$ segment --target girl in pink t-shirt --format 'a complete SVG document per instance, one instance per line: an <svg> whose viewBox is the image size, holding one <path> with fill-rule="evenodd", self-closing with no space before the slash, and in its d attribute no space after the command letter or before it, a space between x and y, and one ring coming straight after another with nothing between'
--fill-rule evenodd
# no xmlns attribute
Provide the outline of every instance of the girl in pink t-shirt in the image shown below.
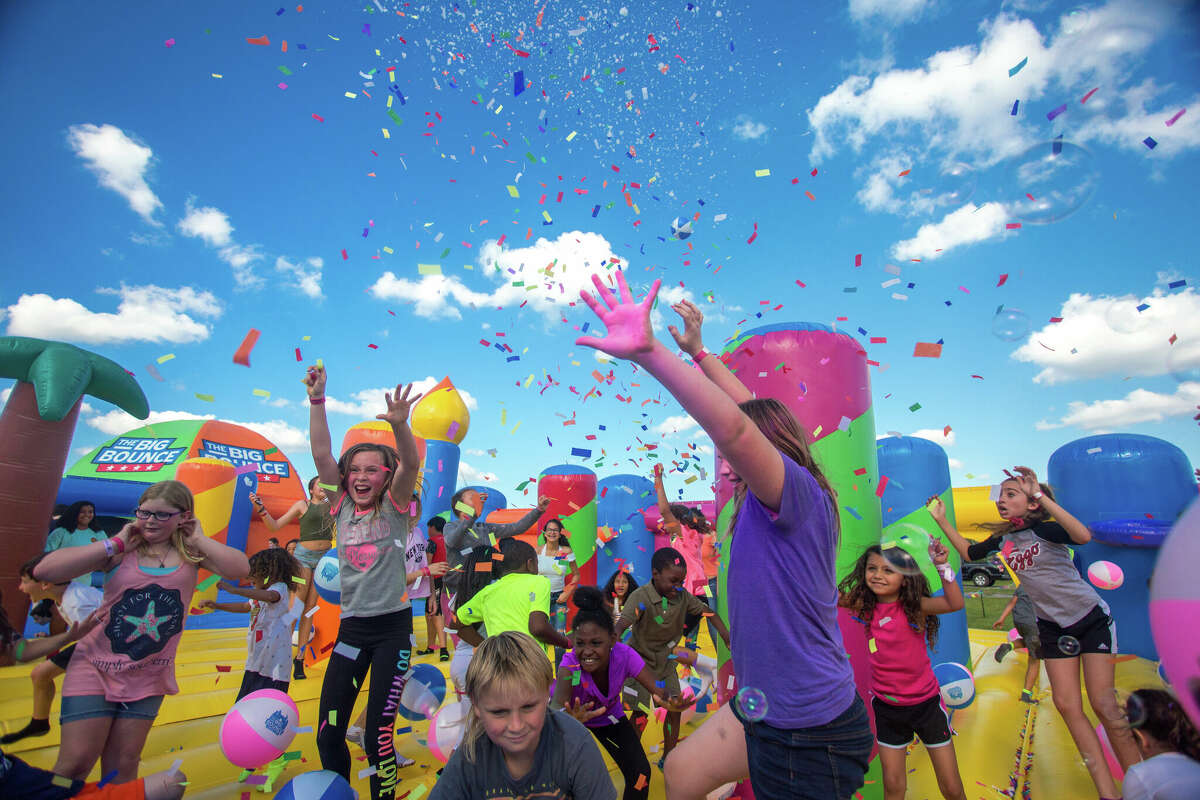
<svg viewBox="0 0 1200 800"><path fill-rule="evenodd" d="M941 542L932 538L928 551L941 577L944 596L931 597L927 581L913 557L897 545L871 546L862 554L851 573L839 584L840 605L849 609L864 626L872 675L871 692L886 800L898 800L906 794L906 749L916 734L927 748L942 795L947 800L966 800L946 714L926 647L935 641L939 625L936 615L958 611L965 605L953 568L947 564L948 550Z"/></svg>
<svg viewBox="0 0 1200 800"><path fill-rule="evenodd" d="M145 489L134 512L135 518L114 537L81 546L59 549L46 555L35 569L37 580L59 583L100 569L108 573L100 612L107 620L81 639L67 669L62 692L61 745L54 773L73 779L85 779L100 758L102 775L115 771L114 784L136 780L141 752L164 695L179 692L175 679L175 654L201 567L236 582L249 575L247 556L205 535L194 515L194 499L186 484L164 480Z"/></svg>

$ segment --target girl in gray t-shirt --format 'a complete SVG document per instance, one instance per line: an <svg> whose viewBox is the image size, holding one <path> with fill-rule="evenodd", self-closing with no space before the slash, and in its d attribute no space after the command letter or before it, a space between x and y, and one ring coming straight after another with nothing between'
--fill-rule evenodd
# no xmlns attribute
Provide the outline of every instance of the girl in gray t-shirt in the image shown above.
<svg viewBox="0 0 1200 800"><path fill-rule="evenodd" d="M1072 561L1071 546L1085 545L1092 539L1089 529L1055 501L1051 487L1039 482L1033 470L1017 466L1001 486L996 506L1003 523L988 527L993 536L981 542L968 542L948 521L942 500L932 497L927 509L964 560L979 560L998 550L1036 607L1041 652L1057 708L1077 745L1101 799L1121 796L1103 755L1098 735L1083 710L1080 665L1090 704L1105 728L1114 751L1123 769L1141 760L1114 691L1116 642L1115 627L1106 606L1093 587L1085 581Z"/></svg>

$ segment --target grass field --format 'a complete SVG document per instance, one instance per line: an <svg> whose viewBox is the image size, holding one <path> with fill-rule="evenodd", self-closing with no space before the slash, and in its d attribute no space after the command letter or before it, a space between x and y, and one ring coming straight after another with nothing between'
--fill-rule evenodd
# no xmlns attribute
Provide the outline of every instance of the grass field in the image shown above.
<svg viewBox="0 0 1200 800"><path fill-rule="evenodd" d="M991 629L992 623L997 619L1012 596L1015 587L1008 581L1002 581L981 589L967 585L964 589L968 628ZM1005 631L1012 627L1011 615L1004 626Z"/></svg>

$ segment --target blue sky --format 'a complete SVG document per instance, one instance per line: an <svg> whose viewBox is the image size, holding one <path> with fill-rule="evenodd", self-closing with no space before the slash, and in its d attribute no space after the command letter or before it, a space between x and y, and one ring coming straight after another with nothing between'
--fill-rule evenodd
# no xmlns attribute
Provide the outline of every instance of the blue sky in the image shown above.
<svg viewBox="0 0 1200 800"><path fill-rule="evenodd" d="M639 287L661 277L666 300L688 296L703 305L710 349L741 328L792 320L834 323L868 346L878 431L925 435L947 446L955 486L987 483L1015 462L1042 470L1055 447L1092 432L1133 431L1172 440L1200 464L1194 415L1200 402L1200 302L1194 198L1200 171L1200 20L1185 2L1007 3L852 0L848 3L674 3L370 3L147 3L121 11L96 3L6 4L0 24L6 263L0 322L4 333L70 341L110 357L137 373L157 419L209 414L260 429L310 475L298 349L329 367L333 434L381 410L384 386L449 375L468 397L472 427L463 447L463 480L490 480L506 492L552 463L604 461L598 474L650 471L639 442L707 446L678 406L626 363L605 364L572 341L591 313L572 301L592 270L616 257ZM97 400L82 413L71 459L137 423ZM247 370L230 359L250 327L263 331ZM687 242L670 239L671 220L699 215ZM915 343L944 341L940 359L913 358ZM616 379L585 402L596 369Z"/></svg>

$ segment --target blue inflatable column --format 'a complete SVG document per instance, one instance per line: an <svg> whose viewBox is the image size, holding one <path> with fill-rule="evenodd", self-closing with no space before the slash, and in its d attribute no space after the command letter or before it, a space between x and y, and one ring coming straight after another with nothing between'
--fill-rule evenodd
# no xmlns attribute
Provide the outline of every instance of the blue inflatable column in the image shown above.
<svg viewBox="0 0 1200 800"><path fill-rule="evenodd" d="M1119 651L1156 661L1159 655L1151 634L1149 615L1149 582L1160 546L1170 528L1197 494L1192 465L1179 447L1154 437L1132 434L1107 434L1086 437L1066 444L1051 454L1047 477L1060 504L1093 531L1092 542L1075 550L1084 570L1097 561L1110 561L1124 570L1124 584L1116 590L1098 590L1116 622Z"/></svg>
<svg viewBox="0 0 1200 800"><path fill-rule="evenodd" d="M889 436L877 441L879 474L888 478L882 497L883 537L885 541L918 530L946 544L950 554L950 564L958 570L962 562L924 506L927 499L933 496L940 496L946 506L949 522L955 523L948 459L944 450L935 443L922 438ZM939 616L940 626L936 644L928 650L932 663L955 662L969 669L971 665L966 613L963 609ZM942 596L941 579L933 568L927 552L917 552L927 548L927 539L917 536L915 545L907 549L921 566L934 596ZM961 573L958 580L961 590Z"/></svg>
<svg viewBox="0 0 1200 800"><path fill-rule="evenodd" d="M461 488L464 490L471 489L487 495L482 512L479 518L485 521L491 512L508 508L506 496L500 491L494 487L483 485L472 485Z"/></svg>
<svg viewBox="0 0 1200 800"><path fill-rule="evenodd" d="M642 475L620 474L603 478L598 485L598 529L608 528L614 537L599 550L597 561L597 580L603 585L610 574L625 565L640 585L650 580L650 563L654 548L653 534L647 529L641 511L656 504L653 484Z"/></svg>
<svg viewBox="0 0 1200 800"><path fill-rule="evenodd" d="M460 455L460 447L452 442L427 439L421 500L423 516L428 519L450 509L450 502L455 492ZM403 502L398 497L397 502Z"/></svg>

